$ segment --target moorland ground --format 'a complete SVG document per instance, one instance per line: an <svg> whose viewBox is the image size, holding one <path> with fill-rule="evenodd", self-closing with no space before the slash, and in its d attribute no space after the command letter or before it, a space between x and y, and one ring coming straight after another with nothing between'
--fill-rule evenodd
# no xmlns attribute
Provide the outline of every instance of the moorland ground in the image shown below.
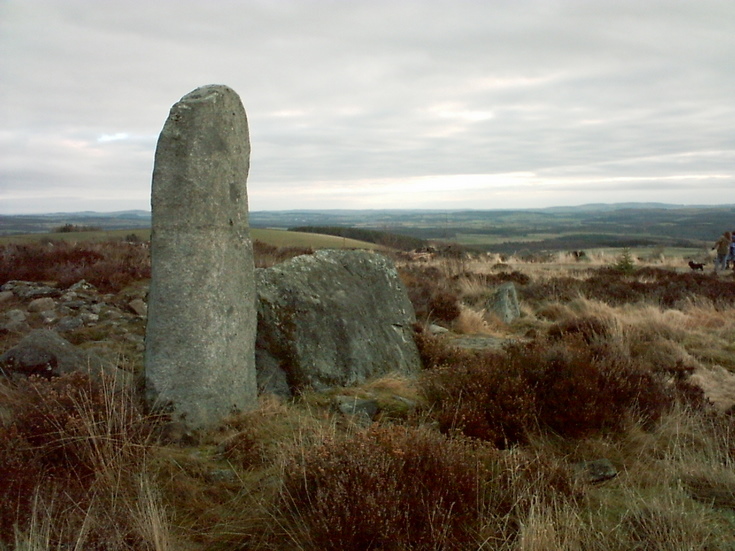
<svg viewBox="0 0 735 551"><path fill-rule="evenodd" d="M425 368L413 379L391 373L356 387L302 393L291 401L262 396L257 410L230 417L218 430L177 440L165 437L166 420L147 413L135 387L115 392L110 385L75 373L52 380L3 379L0 383L0 542L8 549L201 549L632 550L734 549L735 517L735 282L732 273L692 272L678 251L659 246L646 251L589 249L581 259L566 252L531 256L450 254L419 262L394 255L417 314L416 338ZM0 245L1 281L35 278L65 288L83 278L115 299L146 283L149 272L147 249L134 242L43 242ZM487 308L487 301L497 284L514 282L523 315L506 325ZM336 395L377 400L380 412L371 423L339 413L332 405ZM266 266L309 250L257 242L257 265ZM142 352L124 338L113 343L122 368L137 373L142 369ZM110 340L104 329L81 327L64 336L82 348ZM618 474L592 482L584 462L607 459ZM0 336L0 353L17 343L24 335L8 331ZM0 305L1 314L28 306L15 296ZM469 334L488 346L469 349L460 345ZM30 328L44 326L41 317L29 313ZM125 330L142 335L144 324L135 322ZM442 335L432 334L431 325L449 329Z"/></svg>

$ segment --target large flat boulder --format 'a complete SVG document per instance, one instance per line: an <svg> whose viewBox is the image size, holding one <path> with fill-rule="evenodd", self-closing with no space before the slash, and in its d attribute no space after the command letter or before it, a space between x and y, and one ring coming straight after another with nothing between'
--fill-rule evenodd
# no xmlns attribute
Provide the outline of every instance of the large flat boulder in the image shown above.
<svg viewBox="0 0 735 551"><path fill-rule="evenodd" d="M417 348L413 338L414 310L392 261L379 254L363 251L323 250L311 255L304 255L267 269L256 269L256 284L258 295L258 329L256 363L261 392L269 390L267 382L273 380L274 369L282 370L292 391L307 388L321 389L358 384L371 377L393 371L409 374L420 370L420 361Z"/></svg>

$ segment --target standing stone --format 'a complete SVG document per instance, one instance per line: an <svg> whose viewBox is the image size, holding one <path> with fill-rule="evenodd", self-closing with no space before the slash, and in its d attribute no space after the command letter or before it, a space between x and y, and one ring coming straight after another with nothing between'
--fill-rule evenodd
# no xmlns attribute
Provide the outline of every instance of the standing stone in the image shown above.
<svg viewBox="0 0 735 551"><path fill-rule="evenodd" d="M487 310L497 315L500 320L505 323L510 323L519 318L521 313L517 293L515 286L512 282L508 282L499 286L488 300L486 304Z"/></svg>
<svg viewBox="0 0 735 551"><path fill-rule="evenodd" d="M253 254L248 225L247 178L249 168L250 146L246 114L238 95L227 86L211 85L193 90L172 107L157 144L152 186L152 234L151 241L152 273L148 305L145 366L147 398L154 407L170 411L175 419L194 429L214 426L232 411L253 409L257 395L254 349L257 320Z"/></svg>

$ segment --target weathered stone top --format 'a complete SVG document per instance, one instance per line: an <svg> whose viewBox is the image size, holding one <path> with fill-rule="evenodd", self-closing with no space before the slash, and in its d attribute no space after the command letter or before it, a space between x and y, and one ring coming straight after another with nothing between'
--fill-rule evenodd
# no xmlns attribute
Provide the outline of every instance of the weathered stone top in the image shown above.
<svg viewBox="0 0 735 551"><path fill-rule="evenodd" d="M246 184L250 160L249 132L245 110L237 93L225 85L207 85L194 90L173 105L159 137L153 176L154 184L151 197L154 229L183 226L189 230L199 227L248 227L248 214ZM180 212L181 216L156 216L160 213Z"/></svg>

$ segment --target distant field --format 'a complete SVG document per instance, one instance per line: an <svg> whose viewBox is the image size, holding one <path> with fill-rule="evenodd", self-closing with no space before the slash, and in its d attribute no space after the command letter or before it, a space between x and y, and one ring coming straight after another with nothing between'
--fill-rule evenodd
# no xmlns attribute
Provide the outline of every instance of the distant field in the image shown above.
<svg viewBox="0 0 735 551"><path fill-rule="evenodd" d="M356 240L326 235L270 229L251 229L251 236L254 240L258 240L274 246L283 247L310 247L315 249L330 248L338 248L380 249L379 245ZM150 230L143 229L129 230L118 230L54 233L37 233L0 237L0 244L39 242L43 240L80 242L89 241L121 240L128 236L134 234L142 241L150 240Z"/></svg>

